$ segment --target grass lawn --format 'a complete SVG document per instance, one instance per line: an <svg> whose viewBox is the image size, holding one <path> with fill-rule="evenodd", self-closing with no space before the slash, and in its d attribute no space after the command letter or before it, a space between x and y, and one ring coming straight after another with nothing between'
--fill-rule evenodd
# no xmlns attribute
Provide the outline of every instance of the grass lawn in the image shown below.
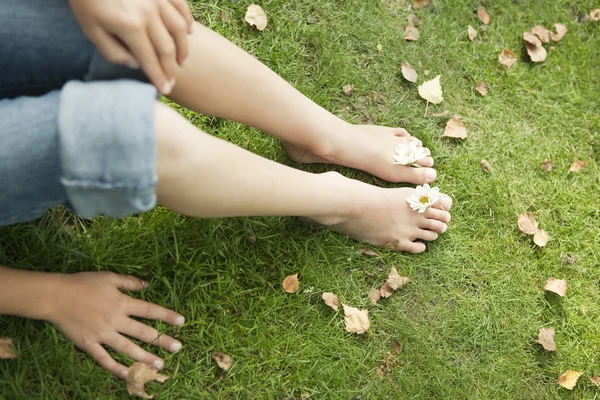
<svg viewBox="0 0 600 400"><path fill-rule="evenodd" d="M600 6L597 0L507 0L486 2L492 24L483 31L475 13L480 1L435 0L433 6L412 10L408 0L266 0L259 2L269 15L269 29L260 33L242 22L249 1L209 1L190 3L198 19L252 53L318 103L352 122L403 126L432 149L439 174L438 185L454 198L453 219L447 232L422 255L413 256L376 249L381 257L369 258L355 252L365 245L292 218L240 218L205 220L182 217L160 207L144 215L119 220L99 218L89 223L77 219L67 228L62 211L49 212L41 221L0 228L0 264L30 269L69 272L104 270L136 275L152 282L140 297L181 312L188 320L182 329L157 325L182 341L185 347L176 356L159 351L172 378L165 384L149 384L148 391L161 399L199 398L281 399L292 398L331 399L508 399L597 398L598 389L588 379L600 372L600 22L577 22L580 15ZM0 363L0 399L127 398L126 386L99 367L47 323L2 316L0 335L14 338L20 358ZM331 169L367 182L374 182L366 173L330 166L298 166L287 160L277 140L245 126L180 110L198 127L269 158L314 172ZM361 337L345 333L341 317L321 302L322 291L333 291L347 304L369 308L368 292L381 284L393 264L413 282L370 309L372 329ZM564 22L570 31L541 64L527 62L522 33L539 24L551 27L554 22ZM427 107L414 86L400 76L400 63L408 60L419 73L419 84L441 73L445 102ZM546 249L539 249L515 227L518 214L531 211L551 237ZM431 117L444 110L462 115L470 134L464 142L449 142L441 137L448 117ZM534 342L541 327L555 327L558 352L550 355ZM569 290L565 299L543 293L544 281L551 276L568 280ZM402 36L410 12L420 17L421 40L407 43ZM569 369L585 372L571 393L556 384L558 376ZM301 287L297 295L284 294L280 281L290 273L300 273ZM234 357L234 366L223 374L211 358L212 351L222 351ZM516 52L519 60L507 73L498 63L497 56L506 47ZM382 379L374 373L389 351L400 364ZM589 162L579 175L567 172L575 158ZM484 98L474 90L477 82L486 81L491 92ZM470 43L465 32L469 23L480 30L478 38ZM545 158L553 159L554 171L547 173L539 168ZM478 164L482 157L490 162L494 171L487 175ZM343 96L342 85L354 85L352 97ZM403 351L397 356L390 340L399 340ZM230 23L221 22L221 9L229 13ZM570 253L577 261L571 264L562 261ZM375 103L370 96L371 90L379 94Z"/></svg>

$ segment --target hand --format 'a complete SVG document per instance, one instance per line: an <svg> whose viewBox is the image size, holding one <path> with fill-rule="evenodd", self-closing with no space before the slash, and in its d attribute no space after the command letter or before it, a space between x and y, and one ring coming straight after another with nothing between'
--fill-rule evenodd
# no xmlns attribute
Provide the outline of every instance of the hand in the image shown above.
<svg viewBox="0 0 600 400"><path fill-rule="evenodd" d="M184 317L163 307L130 297L124 294L119 290L140 291L148 284L132 276L125 276L107 272L86 272L68 275L59 275L57 279L61 280L57 286L59 289L53 298L47 319L73 341L75 345L87 353L101 366L115 375L123 379L127 376L128 368L116 362L102 346L105 345L136 360L152 365L159 370L165 365L162 359L144 350L123 335L136 338L144 342L157 344L167 351L176 352L181 348L181 343L167 335L162 335L155 329L130 317L132 316L158 320L177 326L184 324Z"/></svg>
<svg viewBox="0 0 600 400"><path fill-rule="evenodd" d="M101 1L83 0L68 0L83 32L92 41L103 56L110 62L127 66L131 68L142 68L150 80L162 94L166 95L170 93L175 83L175 75L177 67L182 65L188 54L188 33L191 33L194 21L188 6L186 0L105 0Z"/></svg>

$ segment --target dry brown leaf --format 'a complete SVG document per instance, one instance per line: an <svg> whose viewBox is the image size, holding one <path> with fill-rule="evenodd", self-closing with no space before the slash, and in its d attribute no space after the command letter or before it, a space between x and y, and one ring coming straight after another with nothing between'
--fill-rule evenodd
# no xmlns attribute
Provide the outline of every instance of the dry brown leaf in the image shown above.
<svg viewBox="0 0 600 400"><path fill-rule="evenodd" d="M520 231L526 234L531 235L535 234L538 228L538 223L534 214L524 213L518 216L518 227Z"/></svg>
<svg viewBox="0 0 600 400"><path fill-rule="evenodd" d="M345 329L346 327L347 332L352 333L362 334L367 332L370 327L370 322L368 316L368 310L362 310L342 304L344 311Z"/></svg>
<svg viewBox="0 0 600 400"><path fill-rule="evenodd" d="M214 352L212 355L213 360L215 360L218 366L222 369L226 371L230 369L233 363L233 362L232 358L228 355L222 352Z"/></svg>
<svg viewBox="0 0 600 400"><path fill-rule="evenodd" d="M287 293L296 293L299 289L298 273L293 275L290 275L285 278L282 283L284 291Z"/></svg>
<svg viewBox="0 0 600 400"><path fill-rule="evenodd" d="M517 60L517 58L514 52L510 50L505 48L502 53L498 56L499 63L508 71Z"/></svg>
<svg viewBox="0 0 600 400"><path fill-rule="evenodd" d="M600 377L598 376L594 376L590 378L590 381L595 385L599 387L600 387Z"/></svg>
<svg viewBox="0 0 600 400"><path fill-rule="evenodd" d="M589 12L589 18L593 21L600 21L600 9L595 9Z"/></svg>
<svg viewBox="0 0 600 400"><path fill-rule="evenodd" d="M372 305L378 304L377 303L381 297L382 297L381 292L379 289L375 289L377 290L372 291L369 296Z"/></svg>
<svg viewBox="0 0 600 400"><path fill-rule="evenodd" d="M11 338L1 337L0 338L0 359L15 359L18 357L14 349L13 345L13 341Z"/></svg>
<svg viewBox="0 0 600 400"><path fill-rule="evenodd" d="M229 23L231 22L227 12L223 10L221 10L221 21L225 23Z"/></svg>
<svg viewBox="0 0 600 400"><path fill-rule="evenodd" d="M413 8L416 9L420 8L421 7L431 5L432 1L433 0L413 0Z"/></svg>
<svg viewBox="0 0 600 400"><path fill-rule="evenodd" d="M393 294L394 290L386 281L382 286L379 291L382 298L387 298L391 296Z"/></svg>
<svg viewBox="0 0 600 400"><path fill-rule="evenodd" d="M579 160L575 160L571 165L569 169L569 172L578 173L588 164L587 162Z"/></svg>
<svg viewBox="0 0 600 400"><path fill-rule="evenodd" d="M358 250L358 254L359 254L371 257L379 257L379 254L370 249L365 249L367 248Z"/></svg>
<svg viewBox="0 0 600 400"><path fill-rule="evenodd" d="M267 15L263 9L259 5L251 4L248 8L244 18L246 22L248 22L251 26L255 26L259 31L263 31L267 27L268 21Z"/></svg>
<svg viewBox="0 0 600 400"><path fill-rule="evenodd" d="M547 53L543 46L541 40L537 36L530 32L523 32L523 38L526 43L526 48L532 62L544 62L547 56Z"/></svg>
<svg viewBox="0 0 600 400"><path fill-rule="evenodd" d="M401 63L401 68L402 76L407 80L411 82L416 83L418 78L418 74L417 73L414 69L408 62L405 61Z"/></svg>
<svg viewBox="0 0 600 400"><path fill-rule="evenodd" d="M340 303L341 305L339 298L334 294L330 292L324 292L322 295L322 299L323 299L326 305L327 305L336 311L338 310Z"/></svg>
<svg viewBox="0 0 600 400"><path fill-rule="evenodd" d="M541 328L539 331L537 343L539 343L545 350L550 351L555 351L557 350L554 339L555 335L555 331L554 328Z"/></svg>
<svg viewBox="0 0 600 400"><path fill-rule="evenodd" d="M412 13L408 15L407 19L410 25L414 25L415 26L419 25L421 21L419 17Z"/></svg>
<svg viewBox="0 0 600 400"><path fill-rule="evenodd" d="M413 25L408 25L405 30L404 33L404 39L408 41L417 41L420 37L420 33L418 28Z"/></svg>
<svg viewBox="0 0 600 400"><path fill-rule="evenodd" d="M584 373L571 370L567 370L566 372L559 377L558 382L559 385L569 390L572 390L575 386L579 377Z"/></svg>
<svg viewBox="0 0 600 400"><path fill-rule="evenodd" d="M129 394L139 397L148 399L152 399L154 397L145 393L145 383L152 381L157 381L163 383L169 379L169 376L161 374L148 364L140 362L136 362L129 367L129 371L126 380L127 389Z"/></svg>
<svg viewBox="0 0 600 400"><path fill-rule="evenodd" d="M537 229L533 237L533 242L539 247L544 247L547 243L549 239L549 234L545 231L541 229Z"/></svg>
<svg viewBox="0 0 600 400"><path fill-rule="evenodd" d="M540 166L541 169L547 172L551 172L552 170L552 160L550 159L545 159L543 163Z"/></svg>
<svg viewBox="0 0 600 400"><path fill-rule="evenodd" d="M476 85L476 91L480 93L482 96L486 96L488 93L488 88L485 82L481 81Z"/></svg>
<svg viewBox="0 0 600 400"><path fill-rule="evenodd" d="M561 256L561 259L564 264L571 265L576 263L577 261L577 256L573 254L569 253L568 253Z"/></svg>
<svg viewBox="0 0 600 400"><path fill-rule="evenodd" d="M476 39L477 35L477 31L470 25L468 25L467 32L467 33L469 40L473 41Z"/></svg>
<svg viewBox="0 0 600 400"><path fill-rule="evenodd" d="M376 47L378 52L381 53L383 49L383 48L382 44L378 42L377 46Z"/></svg>
<svg viewBox="0 0 600 400"><path fill-rule="evenodd" d="M563 298L565 296L568 288L568 284L566 280L563 280L552 277L550 277L546 282L544 286L544 290L549 291L555 293Z"/></svg>
<svg viewBox="0 0 600 400"><path fill-rule="evenodd" d="M563 24L559 23L555 23L554 26L556 30L556 33L552 32L550 32L550 36L551 40L556 42L561 40L565 36L568 31L567 27Z"/></svg>
<svg viewBox="0 0 600 400"><path fill-rule="evenodd" d="M443 102L443 95L441 86L440 81L440 74L433 79L425 82L418 87L418 92L421 97L429 102L433 104L438 104Z"/></svg>
<svg viewBox="0 0 600 400"><path fill-rule="evenodd" d="M396 354L401 354L401 346L398 340L394 339L392 339L392 345Z"/></svg>
<svg viewBox="0 0 600 400"><path fill-rule="evenodd" d="M387 279L386 282L389 287L395 291L403 287L408 283L410 282L410 278L400 276L397 271L395 267L392 267Z"/></svg>
<svg viewBox="0 0 600 400"><path fill-rule="evenodd" d="M353 92L353 88L351 84L347 84L343 86L343 93L347 96L351 96Z"/></svg>
<svg viewBox="0 0 600 400"><path fill-rule="evenodd" d="M492 168L490 164L487 160L483 159L480 161L480 165L482 169L486 172L490 173L492 170Z"/></svg>
<svg viewBox="0 0 600 400"><path fill-rule="evenodd" d="M385 248L392 251L402 251L402 246L401 248L400 240L397 239L390 242L385 245Z"/></svg>
<svg viewBox="0 0 600 400"><path fill-rule="evenodd" d="M443 136L452 138L465 139L467 138L467 131L466 126L459 118L455 117L448 120L447 124L444 131Z"/></svg>
<svg viewBox="0 0 600 400"><path fill-rule="evenodd" d="M544 43L549 43L550 39L550 35L551 31L543 26L539 25L532 28L531 33L535 35Z"/></svg>
<svg viewBox="0 0 600 400"><path fill-rule="evenodd" d="M477 15L480 20L483 24L488 25L490 24L490 17L486 10L487 9L483 6L482 6L478 9L477 14Z"/></svg>
<svg viewBox="0 0 600 400"><path fill-rule="evenodd" d="M387 352L384 360L382 364L376 369L375 374L377 377L382 378L389 374L393 368L399 365L399 363L395 361L391 353Z"/></svg>

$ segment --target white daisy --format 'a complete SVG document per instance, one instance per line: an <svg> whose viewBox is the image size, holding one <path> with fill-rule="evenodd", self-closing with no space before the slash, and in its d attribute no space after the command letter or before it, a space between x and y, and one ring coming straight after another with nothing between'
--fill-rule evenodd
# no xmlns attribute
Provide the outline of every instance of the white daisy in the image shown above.
<svg viewBox="0 0 600 400"><path fill-rule="evenodd" d="M439 187L430 188L429 184L425 184L422 186L417 186L411 195L406 199L412 209L421 213L425 212L429 208L434 204L441 198L440 191Z"/></svg>
<svg viewBox="0 0 600 400"><path fill-rule="evenodd" d="M415 165L418 161L427 157L428 155L420 144L418 140L413 138L413 139L404 141L398 144L395 148L396 154L392 155L395 161L394 165L395 164L411 166Z"/></svg>

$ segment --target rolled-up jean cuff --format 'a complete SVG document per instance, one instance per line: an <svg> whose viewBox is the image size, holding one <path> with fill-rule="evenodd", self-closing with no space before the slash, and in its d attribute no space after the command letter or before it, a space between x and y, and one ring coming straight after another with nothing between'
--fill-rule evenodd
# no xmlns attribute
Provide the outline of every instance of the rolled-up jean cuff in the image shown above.
<svg viewBox="0 0 600 400"><path fill-rule="evenodd" d="M61 91L58 114L59 146L61 169L61 181L67 193L68 205L81 216L89 218L99 215L121 217L149 210L156 204L155 186L157 181L156 170L156 150L154 126L154 110L157 92L152 85L132 80L115 80L91 82L69 81Z"/></svg>

